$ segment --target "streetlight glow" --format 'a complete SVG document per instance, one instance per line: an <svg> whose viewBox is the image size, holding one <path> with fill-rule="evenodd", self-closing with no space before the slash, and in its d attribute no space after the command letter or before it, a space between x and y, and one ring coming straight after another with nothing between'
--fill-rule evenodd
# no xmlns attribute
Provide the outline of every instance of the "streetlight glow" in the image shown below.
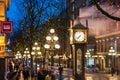
<svg viewBox="0 0 120 80"><path fill-rule="evenodd" d="M110 46L110 49L108 55L114 55L112 56L116 55L115 51L112 46L111 48Z"/></svg>
<svg viewBox="0 0 120 80"><path fill-rule="evenodd" d="M50 45L46 44L45 43L44 48L49 49L50 47Z"/></svg>
<svg viewBox="0 0 120 80"><path fill-rule="evenodd" d="M54 29L50 29L50 33L54 33L56 31Z"/></svg>
<svg viewBox="0 0 120 80"><path fill-rule="evenodd" d="M28 58L30 58L30 54L28 54Z"/></svg>
<svg viewBox="0 0 120 80"><path fill-rule="evenodd" d="M56 41L59 39L57 38L59 37L55 36L52 38Z"/></svg>
<svg viewBox="0 0 120 80"><path fill-rule="evenodd" d="M33 47L31 48L34 50L37 48Z"/></svg>
<svg viewBox="0 0 120 80"><path fill-rule="evenodd" d="M60 45L59 44L55 44L55 48L58 49L60 48Z"/></svg>
<svg viewBox="0 0 120 80"><path fill-rule="evenodd" d="M28 50L28 48L25 49Z"/></svg>
<svg viewBox="0 0 120 80"><path fill-rule="evenodd" d="M23 56L24 57L26 57L25 53Z"/></svg>
<svg viewBox="0 0 120 80"><path fill-rule="evenodd" d="M91 55L88 49L85 56L86 57L91 57Z"/></svg>
<svg viewBox="0 0 120 80"><path fill-rule="evenodd" d="M20 52L18 50L16 56L15 54L16 59L22 58L22 56Z"/></svg>
<svg viewBox="0 0 120 80"><path fill-rule="evenodd" d="M35 52L31 52L32 55L35 55Z"/></svg>
<svg viewBox="0 0 120 80"><path fill-rule="evenodd" d="M33 44L38 45L38 43L36 42Z"/></svg>
<svg viewBox="0 0 120 80"><path fill-rule="evenodd" d="M37 47L37 50L40 50L40 47Z"/></svg>
<svg viewBox="0 0 120 80"><path fill-rule="evenodd" d="M49 36L47 36L46 39L47 40L49 41L53 39Z"/></svg>
<svg viewBox="0 0 120 80"><path fill-rule="evenodd" d="M38 52L38 55L41 55L41 52Z"/></svg>

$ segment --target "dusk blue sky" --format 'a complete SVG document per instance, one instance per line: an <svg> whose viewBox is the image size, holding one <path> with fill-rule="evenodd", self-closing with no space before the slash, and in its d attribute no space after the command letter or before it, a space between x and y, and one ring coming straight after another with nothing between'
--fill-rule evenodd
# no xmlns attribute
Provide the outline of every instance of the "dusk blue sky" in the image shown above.
<svg viewBox="0 0 120 80"><path fill-rule="evenodd" d="M22 8L20 4L23 4L18 2L21 2L23 0L11 0L11 4L9 10L7 12L7 19L8 17L9 21L13 21L14 30L20 27L17 25L24 15L24 10L23 12ZM60 9L63 8L67 7L66 6L66 1L65 0L53 0L54 3L59 5ZM52 8L50 9L48 9L48 11L47 12L51 14L49 15L58 15L58 11L57 11ZM46 21L48 19L46 17L42 16L42 21ZM52 13L50 13L50 10L53 10L52 11ZM63 4L58 4L61 2L62 2L62 3ZM50 0L45 0L48 1ZM62 1L64 1L63 3ZM43 0L41 0L41 1L42 1Z"/></svg>
<svg viewBox="0 0 120 80"><path fill-rule="evenodd" d="M15 3L16 0L11 0L11 4L9 10L7 12L7 19L8 17L10 21L14 21L19 19L21 17L17 17L20 16L19 12L17 11L17 7Z"/></svg>
<svg viewBox="0 0 120 80"><path fill-rule="evenodd" d="M7 17L9 20L10 21L14 22L13 23L13 30L17 29L16 28L15 26L20 19L21 17L20 18L21 14L18 12L17 8L18 9L15 3L16 0L11 0L11 4L9 10L7 12ZM14 30L13 32L15 32Z"/></svg>

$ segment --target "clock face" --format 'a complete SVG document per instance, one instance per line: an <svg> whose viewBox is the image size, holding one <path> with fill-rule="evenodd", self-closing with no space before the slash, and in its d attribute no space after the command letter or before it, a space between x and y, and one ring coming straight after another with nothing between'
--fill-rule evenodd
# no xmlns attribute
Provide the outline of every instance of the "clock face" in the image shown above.
<svg viewBox="0 0 120 80"><path fill-rule="evenodd" d="M75 35L75 37L74 37L76 41L80 41L79 42L84 40L85 36L84 32L76 32Z"/></svg>

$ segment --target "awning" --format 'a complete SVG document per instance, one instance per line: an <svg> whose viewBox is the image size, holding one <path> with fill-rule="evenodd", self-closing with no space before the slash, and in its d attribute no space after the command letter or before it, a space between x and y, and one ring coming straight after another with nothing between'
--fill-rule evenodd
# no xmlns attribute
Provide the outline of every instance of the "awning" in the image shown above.
<svg viewBox="0 0 120 80"><path fill-rule="evenodd" d="M11 53L4 52L0 53L0 58L14 58L14 55Z"/></svg>

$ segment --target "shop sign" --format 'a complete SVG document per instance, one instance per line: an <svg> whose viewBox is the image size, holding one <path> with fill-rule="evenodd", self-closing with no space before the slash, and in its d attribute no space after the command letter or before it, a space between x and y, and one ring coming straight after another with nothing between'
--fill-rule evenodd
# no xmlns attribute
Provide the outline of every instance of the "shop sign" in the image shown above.
<svg viewBox="0 0 120 80"><path fill-rule="evenodd" d="M1 33L9 34L13 33L13 22L9 21L2 21L1 24Z"/></svg>

